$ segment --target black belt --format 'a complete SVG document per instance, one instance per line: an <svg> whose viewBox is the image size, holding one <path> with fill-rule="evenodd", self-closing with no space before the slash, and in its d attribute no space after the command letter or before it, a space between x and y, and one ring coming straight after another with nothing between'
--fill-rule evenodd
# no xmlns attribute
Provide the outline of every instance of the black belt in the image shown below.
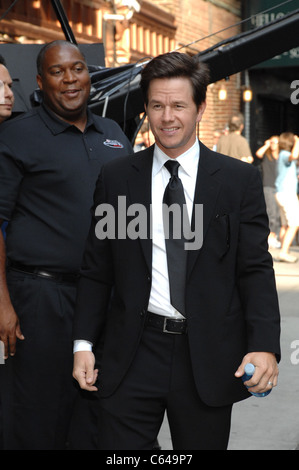
<svg viewBox="0 0 299 470"><path fill-rule="evenodd" d="M160 330L164 333L177 334L185 334L187 331L187 323L186 319L173 319L160 315L155 314L151 312L147 312L146 324Z"/></svg>
<svg viewBox="0 0 299 470"><path fill-rule="evenodd" d="M9 269L27 274L31 274L40 277L56 281L74 283L79 279L79 273L59 273L47 270L41 267L36 267L23 265L15 262L9 261L8 265L8 269Z"/></svg>

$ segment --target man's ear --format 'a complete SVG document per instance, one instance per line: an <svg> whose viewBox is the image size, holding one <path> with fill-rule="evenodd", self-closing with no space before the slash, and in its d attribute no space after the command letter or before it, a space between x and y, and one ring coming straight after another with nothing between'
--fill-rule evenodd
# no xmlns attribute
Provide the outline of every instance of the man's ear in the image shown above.
<svg viewBox="0 0 299 470"><path fill-rule="evenodd" d="M42 84L42 79L40 75L38 74L36 77L37 83L41 91L43 89Z"/></svg>
<svg viewBox="0 0 299 470"><path fill-rule="evenodd" d="M205 101L201 103L198 108L198 112L196 122L199 123L201 121L206 108L206 101Z"/></svg>

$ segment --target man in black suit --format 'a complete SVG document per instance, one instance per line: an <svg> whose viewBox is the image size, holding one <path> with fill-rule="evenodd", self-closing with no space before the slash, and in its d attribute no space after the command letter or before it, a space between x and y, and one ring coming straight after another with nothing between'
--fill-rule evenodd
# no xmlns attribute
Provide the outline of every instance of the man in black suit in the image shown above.
<svg viewBox="0 0 299 470"><path fill-rule="evenodd" d="M226 449L229 437L232 404L250 396L241 379L246 363L253 362L257 371L247 384L253 392L263 392L276 385L278 374L280 319L272 260L267 248L268 226L262 186L258 171L255 167L211 151L196 138L196 125L201 121L206 105L206 91L209 80L208 67L179 52L159 56L150 61L143 70L141 82L147 114L155 140L155 145L138 153L103 166L96 188L94 202L95 211L85 250L79 286L74 327L74 376L84 390L99 390L100 400L99 444L101 449L151 449L158 433L166 409L174 449ZM188 232L183 251L176 247L175 262L182 253L187 253L186 271L181 260L176 275L174 293L184 293L179 307L172 296L171 268L167 261L169 233L164 234L162 204L164 192L168 191L169 171L164 164L167 160L180 163L177 176L171 177L170 184L173 191L182 183L185 197L184 206L191 221L192 240ZM98 368L96 368L92 346L99 346ZM174 223L178 225L174 211Z"/></svg>

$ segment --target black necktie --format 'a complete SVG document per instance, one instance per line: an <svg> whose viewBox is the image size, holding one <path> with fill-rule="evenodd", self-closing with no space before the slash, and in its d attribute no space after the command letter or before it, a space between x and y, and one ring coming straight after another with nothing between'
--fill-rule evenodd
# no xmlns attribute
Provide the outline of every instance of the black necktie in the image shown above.
<svg viewBox="0 0 299 470"><path fill-rule="evenodd" d="M168 210L166 211L164 206L163 214L165 238L170 290L170 300L172 305L183 315L185 314L185 284L186 274L187 252L184 246L185 242L184 236L187 232L185 231L184 224L189 224L187 216L187 210L182 182L178 176L178 169L180 165L176 160L168 160L164 165L170 173L170 179L165 191L163 199L163 203L169 207L175 203L174 212ZM169 229L167 232L165 223Z"/></svg>

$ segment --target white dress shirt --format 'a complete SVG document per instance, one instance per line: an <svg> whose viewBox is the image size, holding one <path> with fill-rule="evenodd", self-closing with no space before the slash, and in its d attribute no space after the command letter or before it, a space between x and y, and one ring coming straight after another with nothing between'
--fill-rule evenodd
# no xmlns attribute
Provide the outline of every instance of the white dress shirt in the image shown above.
<svg viewBox="0 0 299 470"><path fill-rule="evenodd" d="M163 164L170 158L156 145L154 151L152 174L152 241L153 245L152 252L152 284L148 308L150 312L173 318L183 318L181 314L170 304L170 299L168 273L162 213L162 203L164 192L170 177L170 173ZM191 220L199 156L199 143L197 139L192 147L183 154L176 158L180 165L178 173L183 185L188 215L191 222Z"/></svg>
<svg viewBox="0 0 299 470"><path fill-rule="evenodd" d="M152 173L152 274L152 283L148 308L150 312L173 318L179 319L184 317L170 304L169 282L168 276L166 252L163 225L162 210L162 203L164 192L170 177L169 171L163 165L169 158L156 144L154 150ZM199 157L200 150L198 138L194 145L183 154L175 159L180 163L179 172L179 176L183 184L188 215L191 220ZM74 340L74 352L81 350L92 350L92 343L82 340Z"/></svg>

